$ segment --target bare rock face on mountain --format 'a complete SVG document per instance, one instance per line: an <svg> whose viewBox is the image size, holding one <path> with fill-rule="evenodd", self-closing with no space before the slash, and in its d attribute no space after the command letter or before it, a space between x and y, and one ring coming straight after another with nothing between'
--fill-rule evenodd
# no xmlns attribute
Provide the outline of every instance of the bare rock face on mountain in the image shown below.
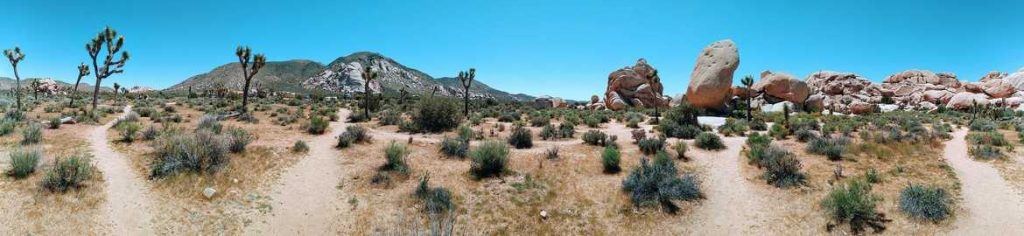
<svg viewBox="0 0 1024 236"><path fill-rule="evenodd" d="M757 83L753 85L752 89L758 92L763 93L767 100L788 101L797 104L803 104L809 95L811 90L805 82L797 79L791 75L783 73L774 73L770 71L766 71L761 74L761 80Z"/></svg>
<svg viewBox="0 0 1024 236"><path fill-rule="evenodd" d="M618 110L631 106L640 107L664 107L669 105L663 94L663 87L661 83L656 69L649 65L645 59L642 58L637 60L636 64L631 67L626 67L612 72L608 77L608 83L605 95L606 106L611 109Z"/></svg>
<svg viewBox="0 0 1024 236"><path fill-rule="evenodd" d="M965 92L961 92L954 95L947 104L947 108L948 107L961 110L969 109L975 105L989 105L989 100L988 96L984 94Z"/></svg>
<svg viewBox="0 0 1024 236"><path fill-rule="evenodd" d="M692 72L686 94L686 100L691 104L697 107L712 109L722 109L726 106L726 102L733 96L731 91L733 80L733 75L735 71L739 66L740 60L737 47L731 40L723 40L714 43L704 48L697 58L696 63Z"/></svg>
<svg viewBox="0 0 1024 236"><path fill-rule="evenodd" d="M923 84L940 85L949 88L959 88L961 84L957 79L955 74L947 73L934 73L930 71L922 70L909 70L891 75L884 80L884 83L895 84L901 83L908 84Z"/></svg>
<svg viewBox="0 0 1024 236"><path fill-rule="evenodd" d="M851 108L854 104L858 104L856 108L860 112L866 112L866 108L860 103L880 103L883 92L878 85L873 84L867 79L856 74L851 73L828 71L820 71L809 75L805 80L811 94L804 102L805 110L828 110L832 112L847 113L852 113Z"/></svg>

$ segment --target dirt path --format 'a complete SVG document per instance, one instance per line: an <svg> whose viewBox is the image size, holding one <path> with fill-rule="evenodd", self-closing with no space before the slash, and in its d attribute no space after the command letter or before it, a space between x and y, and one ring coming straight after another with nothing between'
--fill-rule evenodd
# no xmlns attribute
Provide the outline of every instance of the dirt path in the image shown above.
<svg viewBox="0 0 1024 236"><path fill-rule="evenodd" d="M699 219L694 226L695 233L699 235L751 235L764 234L769 217L765 208L766 202L763 195L756 194L756 189L743 176L740 169L740 153L745 141L744 137L724 137L723 140L726 145L727 149L715 152L701 150L691 145L694 160L706 171L703 186L707 198L696 211L693 219Z"/></svg>
<svg viewBox="0 0 1024 236"><path fill-rule="evenodd" d="M1024 235L1024 210L1024 199L1011 188L994 167L989 164L975 161L969 157L967 144L965 138L967 130L958 130L953 135L953 139L946 142L944 156L961 181L963 204L967 211L965 215L957 216L956 227L951 235Z"/></svg>
<svg viewBox="0 0 1024 236"><path fill-rule="evenodd" d="M106 200L102 207L105 219L110 225L110 234L119 235L153 235L152 223L150 214L150 203L152 202L147 194L149 189L144 179L137 175L130 167L127 159L113 150L108 143L107 132L117 120L93 129L88 138L96 166L102 171L106 188ZM126 106L122 117L131 111L131 106Z"/></svg>
<svg viewBox="0 0 1024 236"><path fill-rule="evenodd" d="M318 136L309 142L310 150L309 155L287 170L274 186L270 196L273 200L272 214L269 219L253 228L254 231L246 234L279 235L326 235L337 234L341 232L331 232L333 225L339 225L332 218L338 210L343 209L345 203L340 200L338 186L342 173L339 154L334 148L337 136L344 132L346 125L343 121L349 116L350 110L340 110L338 121L330 124L331 133Z"/></svg>

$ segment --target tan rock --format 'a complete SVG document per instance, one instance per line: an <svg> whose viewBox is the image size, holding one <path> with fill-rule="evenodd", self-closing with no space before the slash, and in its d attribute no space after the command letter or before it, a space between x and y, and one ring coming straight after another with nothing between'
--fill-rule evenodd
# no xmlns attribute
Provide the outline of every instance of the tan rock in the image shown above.
<svg viewBox="0 0 1024 236"><path fill-rule="evenodd" d="M855 101L851 103L850 103L848 107L849 112L853 114L866 114L871 113L875 111L875 105L865 102L859 101Z"/></svg>
<svg viewBox="0 0 1024 236"><path fill-rule="evenodd" d="M727 102L732 96L731 90L733 79L733 74L739 65L740 61L738 50L734 43L730 40L722 40L705 47L699 55L691 75L689 85L687 89L686 96L687 101L697 107L703 108L718 109L724 108Z"/></svg>
<svg viewBox="0 0 1024 236"><path fill-rule="evenodd" d="M806 100L810 93L810 89L806 83L797 79L791 75L783 73L774 73L767 70L762 76L761 80L753 86L753 90L761 92L768 95L798 104L802 104Z"/></svg>
<svg viewBox="0 0 1024 236"><path fill-rule="evenodd" d="M979 105L986 105L989 103L988 96L980 93L961 92L954 95L948 102L946 106L950 108L961 110L969 109L976 104Z"/></svg>
<svg viewBox="0 0 1024 236"><path fill-rule="evenodd" d="M988 95L993 98L1004 98L1012 96L1017 90L1013 85L1004 81L1000 79L991 79L982 83L981 86L984 91L984 93Z"/></svg>
<svg viewBox="0 0 1024 236"><path fill-rule="evenodd" d="M606 107L616 110L622 109L629 106L652 107L656 106L663 107L667 107L668 103L663 102L663 87L661 83L656 69L649 65L645 59L642 58L637 60L634 66L617 70L609 74L608 81L608 85L605 94ZM612 99L612 97L618 97L619 99Z"/></svg>

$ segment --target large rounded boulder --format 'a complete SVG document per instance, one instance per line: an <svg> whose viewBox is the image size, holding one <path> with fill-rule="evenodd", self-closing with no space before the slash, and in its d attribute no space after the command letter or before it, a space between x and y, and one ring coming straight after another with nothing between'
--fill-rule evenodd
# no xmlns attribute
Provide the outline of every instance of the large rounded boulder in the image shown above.
<svg viewBox="0 0 1024 236"><path fill-rule="evenodd" d="M947 104L947 107L960 110L965 110L970 108L976 105L985 105L989 104L989 97L985 94L965 92L961 92L956 94L951 98Z"/></svg>
<svg viewBox="0 0 1024 236"><path fill-rule="evenodd" d="M610 109L617 110L623 109L630 106L637 107L665 107L669 105L664 98L662 85L656 69L648 64L646 60L642 58L637 60L634 66L620 69L609 74L605 97L606 106Z"/></svg>
<svg viewBox="0 0 1024 236"><path fill-rule="evenodd" d="M770 71L761 74L761 79L758 83L754 84L752 89L765 94L765 95L779 99L783 101L788 101L797 104L802 104L806 100L810 93L810 89L805 82L797 79L791 75L783 73L774 73Z"/></svg>
<svg viewBox="0 0 1024 236"><path fill-rule="evenodd" d="M690 81L686 94L686 100L691 104L697 107L703 108L720 110L725 108L726 104L732 96L732 91L733 75L740 62L737 46L730 40L723 40L714 43L704 48L697 58L696 63L690 77Z"/></svg>

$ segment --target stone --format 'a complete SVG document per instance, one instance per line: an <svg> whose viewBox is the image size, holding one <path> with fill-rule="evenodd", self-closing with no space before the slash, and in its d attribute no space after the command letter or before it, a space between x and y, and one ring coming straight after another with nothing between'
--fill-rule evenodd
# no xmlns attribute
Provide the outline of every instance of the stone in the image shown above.
<svg viewBox="0 0 1024 236"><path fill-rule="evenodd" d="M984 93L984 90L982 86L978 84L972 83L965 83L963 86L964 91L972 93Z"/></svg>
<svg viewBox="0 0 1024 236"><path fill-rule="evenodd" d="M859 101L855 101L851 103L850 103L848 107L849 112L853 114L858 114L858 115L871 113L875 111L875 105L865 102Z"/></svg>
<svg viewBox="0 0 1024 236"><path fill-rule="evenodd" d="M976 104L980 106L981 105L986 105L989 103L988 96L984 94L976 93L965 92L961 92L954 95L947 104L946 106L950 108L961 110L965 110L970 108Z"/></svg>
<svg viewBox="0 0 1024 236"><path fill-rule="evenodd" d="M713 43L704 48L698 56L693 70L691 74L689 83L686 94L686 100L695 107L713 109L724 109L732 94L731 89L733 81L733 74L739 65L740 61L738 50L734 43L730 40L724 40Z"/></svg>
<svg viewBox="0 0 1024 236"><path fill-rule="evenodd" d="M992 71L987 74L980 79L979 82L987 82L991 80L1001 79L1008 76L1008 75L1009 74L996 71Z"/></svg>
<svg viewBox="0 0 1024 236"><path fill-rule="evenodd" d="M878 104L879 110L879 111L884 112L890 112L895 111L900 109L899 105L891 104L880 104L879 106Z"/></svg>
<svg viewBox="0 0 1024 236"><path fill-rule="evenodd" d="M796 107L795 108L794 103L788 101L784 101L778 103L770 104L762 106L761 109L764 112L782 112L785 110L784 106L789 106L790 111L794 111Z"/></svg>
<svg viewBox="0 0 1024 236"><path fill-rule="evenodd" d="M926 111L930 111L934 110L938 108L934 103L925 101L926 102L921 102L917 107L917 109Z"/></svg>
<svg viewBox="0 0 1024 236"><path fill-rule="evenodd" d="M648 64L646 60L641 57L633 66L620 69L609 74L608 79L608 83L605 94L605 99L607 107L613 110L618 110L623 109L628 106L645 107L666 107L670 105L663 100L663 87L661 83L656 69ZM619 99L612 99L617 96ZM622 103L613 105L612 103Z"/></svg>
<svg viewBox="0 0 1024 236"><path fill-rule="evenodd" d="M733 87L732 90L732 96L737 97L741 99L745 99L749 97L753 97L758 95L760 93L752 89L744 87Z"/></svg>
<svg viewBox="0 0 1024 236"><path fill-rule="evenodd" d="M1004 81L1000 79L992 79L982 83L981 86L985 94L986 94L993 98L1004 98L1012 96L1017 90L1013 85Z"/></svg>
<svg viewBox="0 0 1024 236"><path fill-rule="evenodd" d="M1009 107L1016 107L1024 103L1024 98L1020 97L1008 97L1010 98L1005 98L1004 104L1002 105Z"/></svg>
<svg viewBox="0 0 1024 236"><path fill-rule="evenodd" d="M959 88L962 84L957 80L956 75L949 73L935 73L925 70L909 70L891 75L886 78L883 83L898 84L896 83L913 84L925 84L942 85L949 88Z"/></svg>
<svg viewBox="0 0 1024 236"><path fill-rule="evenodd" d="M540 215L542 219L546 219L548 218L548 214L546 210L542 210L540 213Z"/></svg>
<svg viewBox="0 0 1024 236"><path fill-rule="evenodd" d="M203 196L207 198L207 199L211 199L216 193L217 192L214 188L210 187L206 187L202 192Z"/></svg>
<svg viewBox="0 0 1024 236"><path fill-rule="evenodd" d="M810 95L805 101L804 105L804 109L808 111L820 111L824 110L824 102L825 96L821 94L813 94L815 95Z"/></svg>
<svg viewBox="0 0 1024 236"><path fill-rule="evenodd" d="M797 104L802 104L810 94L810 89L805 82L797 79L791 75L783 73L774 73L770 71L765 71L762 75L761 80L752 87L753 90L787 101Z"/></svg>
<svg viewBox="0 0 1024 236"><path fill-rule="evenodd" d="M944 90L930 90L922 92L922 99L927 102L946 104L949 100L949 99L953 97L954 93Z"/></svg>
<svg viewBox="0 0 1024 236"><path fill-rule="evenodd" d="M821 71L809 75L805 80L812 93L822 93L826 95L833 95L852 94L857 93L871 86L871 82L865 78L855 74L851 73L827 71Z"/></svg>
<svg viewBox="0 0 1024 236"><path fill-rule="evenodd" d="M1016 90L1024 90L1024 70L1023 70L1008 75L1002 78L1003 81L1008 83L1014 86Z"/></svg>
<svg viewBox="0 0 1024 236"><path fill-rule="evenodd" d="M592 104L599 103L600 102L600 98L596 95L592 95L590 99L590 104Z"/></svg>

